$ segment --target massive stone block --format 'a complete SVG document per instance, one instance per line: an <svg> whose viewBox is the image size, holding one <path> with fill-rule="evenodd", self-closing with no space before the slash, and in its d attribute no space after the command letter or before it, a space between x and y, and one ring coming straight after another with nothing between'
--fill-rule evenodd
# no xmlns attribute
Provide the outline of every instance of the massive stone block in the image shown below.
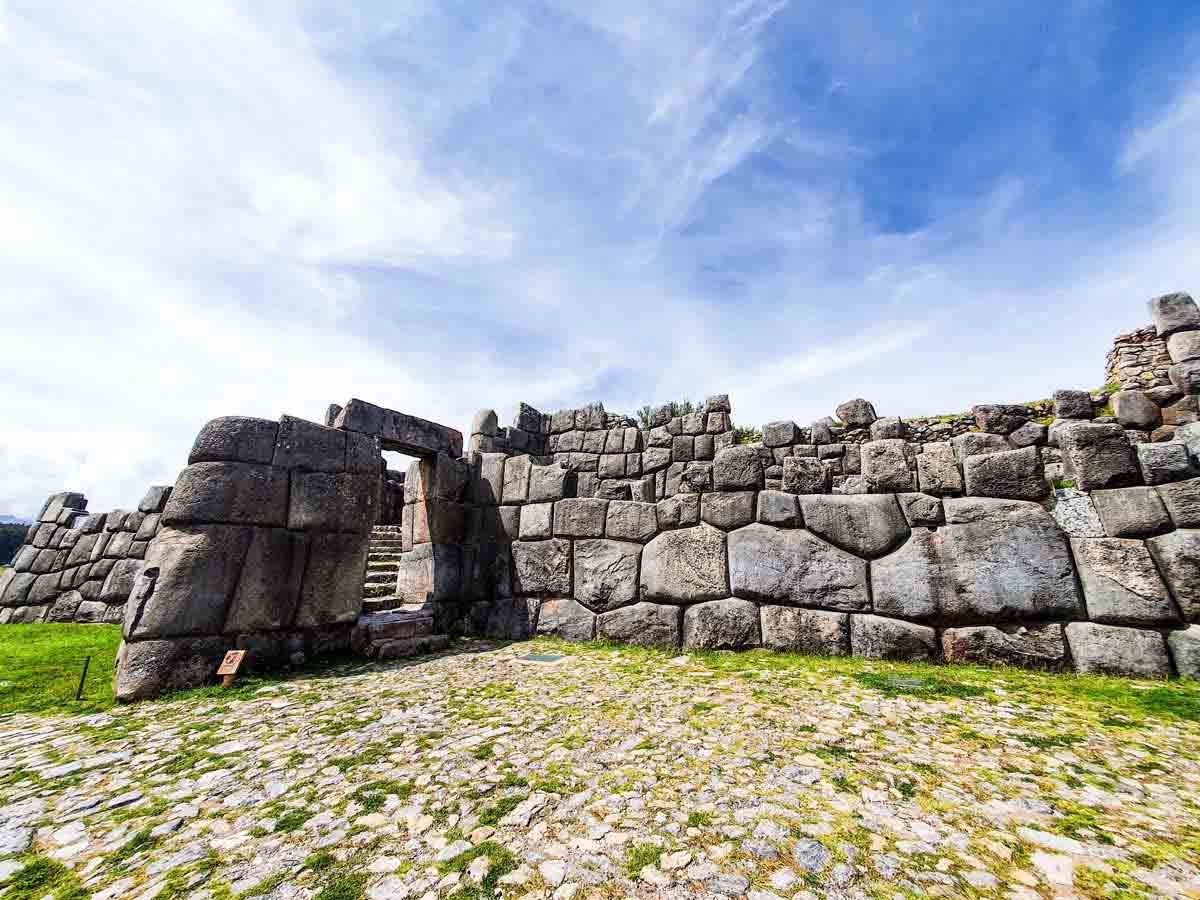
<svg viewBox="0 0 1200 900"><path fill-rule="evenodd" d="M281 529L257 529L253 531L238 584L225 621L224 631L228 634L285 629L291 626L295 616L307 559L308 537Z"/></svg>
<svg viewBox="0 0 1200 900"><path fill-rule="evenodd" d="M1183 481L1159 486L1157 490L1176 528L1200 528L1200 477Z"/></svg>
<svg viewBox="0 0 1200 900"><path fill-rule="evenodd" d="M713 462L713 488L718 491L730 491L753 490L762 487L763 477L762 463L756 448L748 446L732 446L717 452Z"/></svg>
<svg viewBox="0 0 1200 900"><path fill-rule="evenodd" d="M296 627L307 628L334 624L353 623L361 612L364 579L369 540L365 534L317 533L310 537L307 560L295 620ZM445 559L438 559L437 585L443 592L433 599L444 599L457 594L459 586L459 548L430 544L417 548L410 554L405 554L398 583L405 581L405 561L411 566L413 560L425 558L426 554L440 553ZM454 584L447 586L443 580L451 578Z"/></svg>
<svg viewBox="0 0 1200 900"><path fill-rule="evenodd" d="M942 635L942 649L946 661L1006 665L1039 669L1059 669L1066 663L1066 645L1062 625L1057 622L1039 625L970 626L945 630Z"/></svg>
<svg viewBox="0 0 1200 900"><path fill-rule="evenodd" d="M984 432L970 432L956 436L951 439L950 443L958 463L962 466L968 458L979 455L1005 451L1011 449L1011 445L1003 436Z"/></svg>
<svg viewBox="0 0 1200 900"><path fill-rule="evenodd" d="M556 502L554 513L554 526L556 536L579 538L599 537L603 536L609 501L595 498L569 498Z"/></svg>
<svg viewBox="0 0 1200 900"><path fill-rule="evenodd" d="M1194 300L1187 293L1177 292L1153 298L1149 302L1149 308L1158 336L1165 338L1177 332L1200 328L1200 313Z"/></svg>
<svg viewBox="0 0 1200 900"><path fill-rule="evenodd" d="M309 471L344 472L346 467L346 432L314 423L300 418L285 415L280 418L279 429L272 464L281 468L295 468Z"/></svg>
<svg viewBox="0 0 1200 900"><path fill-rule="evenodd" d="M311 472L298 471L292 473L290 501L287 508L287 527L293 530L315 531L367 532L377 519L382 482L379 474ZM178 487L174 496L179 496Z"/></svg>
<svg viewBox="0 0 1200 900"><path fill-rule="evenodd" d="M885 439L867 442L861 446L862 474L866 477L872 493L894 493L911 491L915 488L913 473L910 466L912 451L907 443L900 439Z"/></svg>
<svg viewBox="0 0 1200 900"><path fill-rule="evenodd" d="M570 541L558 539L536 541L515 541L511 547L513 570L513 592L517 594L567 594L571 592L571 550Z"/></svg>
<svg viewBox="0 0 1200 900"><path fill-rule="evenodd" d="M228 646L226 639L219 637L208 637L196 639L176 640L153 640L122 644L118 651L115 691L118 700L126 702L150 698L166 692L201 686L213 677Z"/></svg>
<svg viewBox="0 0 1200 900"><path fill-rule="evenodd" d="M1160 632L1086 622L1071 622L1064 628L1076 670L1082 673L1093 673L1152 678L1163 678L1171 675L1171 667L1164 638Z"/></svg>
<svg viewBox="0 0 1200 900"><path fill-rule="evenodd" d="M830 478L828 469L817 458L792 456L783 459L782 488L785 492L802 495L809 494L825 494L829 492Z"/></svg>
<svg viewBox="0 0 1200 900"><path fill-rule="evenodd" d="M894 495L836 495L822 496L808 495L799 498L803 522L806 528L835 546L861 557L870 559L883 555L898 546L908 537L910 529Z"/></svg>
<svg viewBox="0 0 1200 900"><path fill-rule="evenodd" d="M1196 474L1195 466L1184 444L1173 442L1162 443L1140 443L1136 445L1137 459L1143 478L1147 485L1157 485L1186 479Z"/></svg>
<svg viewBox="0 0 1200 900"><path fill-rule="evenodd" d="M1087 491L1122 487L1138 484L1140 477L1135 456L1122 428L1117 424L1072 423L1069 427L1058 428L1057 434L1066 474L1075 481L1078 488Z"/></svg>
<svg viewBox="0 0 1200 900"><path fill-rule="evenodd" d="M1054 393L1054 401L1055 417L1059 419L1091 419L1095 413L1091 397L1087 391L1065 390L1059 390Z"/></svg>
<svg viewBox="0 0 1200 900"><path fill-rule="evenodd" d="M1095 491L1090 495L1106 534L1111 537L1147 537L1163 533L1172 527L1169 515L1159 494L1153 487L1129 487L1120 489Z"/></svg>
<svg viewBox="0 0 1200 900"><path fill-rule="evenodd" d="M529 485L531 476L532 462L529 456L515 456L507 459L504 466L502 496L502 503L507 504L517 504L524 503L528 496Z"/></svg>
<svg viewBox="0 0 1200 900"><path fill-rule="evenodd" d="M1160 408L1151 398L1141 391L1133 390L1122 390L1113 394L1110 398L1116 417L1122 428L1149 431L1158 427L1162 420Z"/></svg>
<svg viewBox="0 0 1200 900"><path fill-rule="evenodd" d="M335 421L336 428L372 434L379 438L383 449L420 457L432 456L442 452L454 459L462 457L463 439L461 432L433 422L404 414L356 399L350 399Z"/></svg>
<svg viewBox="0 0 1200 900"><path fill-rule="evenodd" d="M1147 546L1140 540L1109 538L1072 538L1070 543L1083 589L1089 619L1097 622L1138 626L1162 626L1178 623L1179 617Z"/></svg>
<svg viewBox="0 0 1200 900"><path fill-rule="evenodd" d="M592 539L574 541L574 568L575 578L574 595L580 602L596 612L606 612L635 602L638 598L638 578L642 549L642 544L612 540Z"/></svg>
<svg viewBox="0 0 1200 900"><path fill-rule="evenodd" d="M759 611L755 604L741 599L728 598L697 604L686 608L684 612L682 638L684 647L690 649L716 649L733 650L761 646Z"/></svg>
<svg viewBox="0 0 1200 900"><path fill-rule="evenodd" d="M239 462L263 464L270 464L274 456L279 427L274 421L248 417L229 416L216 418L206 423L197 436L188 459L189 464L204 462Z"/></svg>
<svg viewBox="0 0 1200 900"><path fill-rule="evenodd" d="M966 498L944 500L948 525L935 531L914 528L911 539L897 551L872 563L871 571L875 611L883 614L924 621L934 620L949 623L999 622L1023 619L1068 618L1081 613L1069 552L1064 539L1048 512L1031 502Z"/></svg>
<svg viewBox="0 0 1200 900"><path fill-rule="evenodd" d="M931 660L937 657L936 631L932 628L874 615L852 615L850 627L851 651L853 655L872 659Z"/></svg>
<svg viewBox="0 0 1200 900"><path fill-rule="evenodd" d="M416 545L412 551L404 553L398 567L397 596L411 603L438 602L455 599L463 591L462 553L458 545L430 544ZM506 573L491 573L496 575L497 593L507 593L500 585L507 581ZM491 559L499 558L507 561L507 545L502 549L496 549ZM358 594L361 599L361 574Z"/></svg>
<svg viewBox="0 0 1200 900"><path fill-rule="evenodd" d="M553 533L553 502L529 504L521 508L521 514L519 520L519 539L524 540L538 540L551 538Z"/></svg>
<svg viewBox="0 0 1200 900"><path fill-rule="evenodd" d="M286 522L288 511L288 472L271 466L232 462L204 462L190 465L180 474L162 516L162 522L171 526L212 523L247 525L280 526Z"/></svg>
<svg viewBox="0 0 1200 900"><path fill-rule="evenodd" d="M725 531L729 531L746 525L754 520L755 506L755 494L752 490L716 493L710 492L701 495L701 521Z"/></svg>
<svg viewBox="0 0 1200 900"><path fill-rule="evenodd" d="M114 566L105 579L98 598L101 602L110 603L124 603L129 599L144 565L143 560L133 559L120 559Z"/></svg>
<svg viewBox="0 0 1200 900"><path fill-rule="evenodd" d="M1146 544L1173 597L1187 621L1200 622L1200 529L1181 529L1170 533L1149 539Z"/></svg>
<svg viewBox="0 0 1200 900"><path fill-rule="evenodd" d="M1185 629L1170 632L1167 636L1168 645L1178 674L1183 678L1200 679L1200 625L1192 625Z"/></svg>
<svg viewBox="0 0 1200 900"><path fill-rule="evenodd" d="M834 656L844 656L850 653L849 614L845 613L802 609L784 606L763 605L760 612L762 646L775 650Z"/></svg>
<svg viewBox="0 0 1200 900"><path fill-rule="evenodd" d="M223 629L227 611L240 575L253 530L245 526L217 525L192 525L178 528L164 527L147 552L144 566L126 606L124 632L126 640L219 634Z"/></svg>
<svg viewBox="0 0 1200 900"><path fill-rule="evenodd" d="M532 503L553 502L572 495L575 487L575 473L556 465L533 466L530 473L528 492L528 501Z"/></svg>
<svg viewBox="0 0 1200 900"><path fill-rule="evenodd" d="M731 533L728 538L730 583L734 596L779 605L792 605L846 611L869 609L870 601L866 585L867 567L866 563L805 531L780 529L760 524L752 524Z"/></svg>
<svg viewBox="0 0 1200 900"><path fill-rule="evenodd" d="M676 606L644 602L599 615L597 619L597 638L620 643L651 647L676 648L680 646L683 610Z"/></svg>
<svg viewBox="0 0 1200 900"><path fill-rule="evenodd" d="M1051 516L1039 505L1024 501L963 498L944 501L948 526L944 530L955 561L956 577L961 603L960 614L990 618L1007 618L1012 615L1034 618L1068 617L1080 611L1070 558L1065 541Z"/></svg>
<svg viewBox="0 0 1200 900"><path fill-rule="evenodd" d="M783 447L798 443L800 434L799 429L793 421L778 421L764 425L762 429L763 441L764 446L771 447Z"/></svg>
<svg viewBox="0 0 1200 900"><path fill-rule="evenodd" d="M699 524L700 518L700 495L689 494L671 496L657 502L656 506L659 528L665 530L693 526Z"/></svg>
<svg viewBox="0 0 1200 900"><path fill-rule="evenodd" d="M872 404L867 400L860 398L855 398L839 405L836 409L837 418L849 428L868 428L878 417Z"/></svg>
<svg viewBox="0 0 1200 900"><path fill-rule="evenodd" d="M1038 447L1033 446L1023 448L967 457L963 464L967 494L974 496L1024 500L1041 500L1050 490L1045 478Z"/></svg>
<svg viewBox="0 0 1200 900"><path fill-rule="evenodd" d="M550 635L571 641L588 641L595 638L597 618L595 614L574 600L569 598L547 600L541 604L537 624L537 634L542 635Z"/></svg>
<svg viewBox="0 0 1200 900"><path fill-rule="evenodd" d="M962 475L952 445L948 442L932 442L924 445L922 453L916 456L919 488L922 492L937 496L955 496L961 494L964 488Z"/></svg>
<svg viewBox="0 0 1200 900"><path fill-rule="evenodd" d="M1028 415L1026 408L1019 405L993 404L991 405L977 405L972 408L972 413L981 432L1003 435L1008 435L1026 423Z"/></svg>
<svg viewBox="0 0 1200 900"><path fill-rule="evenodd" d="M620 540L643 542L653 537L658 531L658 518L656 504L648 502L628 501L611 501L607 510L605 532L608 537Z"/></svg>
<svg viewBox="0 0 1200 900"><path fill-rule="evenodd" d="M800 527L801 519L798 499L795 495L780 491L766 490L758 493L757 504L757 521L763 524L791 528Z"/></svg>
<svg viewBox="0 0 1200 900"><path fill-rule="evenodd" d="M724 598L729 596L725 541L725 534L705 523L694 527L661 533L645 546L642 557L641 588L643 597L661 602L686 604Z"/></svg>

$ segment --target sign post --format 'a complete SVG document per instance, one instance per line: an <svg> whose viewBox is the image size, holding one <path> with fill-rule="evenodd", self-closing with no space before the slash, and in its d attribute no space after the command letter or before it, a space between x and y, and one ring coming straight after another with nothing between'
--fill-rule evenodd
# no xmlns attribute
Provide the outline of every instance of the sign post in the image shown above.
<svg viewBox="0 0 1200 900"><path fill-rule="evenodd" d="M233 650L226 653L217 671L218 675L222 676L222 686L227 688L232 686L244 659L247 651L243 650Z"/></svg>

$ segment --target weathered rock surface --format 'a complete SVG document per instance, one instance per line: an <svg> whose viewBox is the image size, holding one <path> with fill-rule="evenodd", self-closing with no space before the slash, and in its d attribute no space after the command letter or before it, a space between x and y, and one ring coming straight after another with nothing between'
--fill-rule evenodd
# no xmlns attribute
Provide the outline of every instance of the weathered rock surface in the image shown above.
<svg viewBox="0 0 1200 900"><path fill-rule="evenodd" d="M1192 625L1187 628L1169 632L1167 636L1167 640L1170 651L1177 673L1183 678L1200 679L1200 625Z"/></svg>
<svg viewBox="0 0 1200 900"><path fill-rule="evenodd" d="M1076 670L1088 674L1094 673L1152 678L1162 678L1171 675L1171 667L1164 638L1160 632L1087 622L1073 622L1065 625L1065 632Z"/></svg>
<svg viewBox="0 0 1200 900"><path fill-rule="evenodd" d="M1175 527L1180 528L1200 528L1200 477L1183 481L1159 486L1157 490Z"/></svg>
<svg viewBox="0 0 1200 900"><path fill-rule="evenodd" d="M1107 538L1075 539L1070 542L1083 590L1089 619L1096 622L1137 626L1162 626L1178 623L1179 617L1151 555L1143 541L1129 539Z"/></svg>
<svg viewBox="0 0 1200 900"><path fill-rule="evenodd" d="M1093 402L1088 391L1060 390L1054 393L1054 416L1059 419L1093 419L1094 411Z"/></svg>
<svg viewBox="0 0 1200 900"><path fill-rule="evenodd" d="M948 629L942 633L942 649L946 661L1008 665L1029 668L1059 669L1066 663L1066 644L1061 623L1051 623L1040 625L972 626Z"/></svg>
<svg viewBox="0 0 1200 900"><path fill-rule="evenodd" d="M608 507L606 521L606 535L612 539L643 542L653 537L658 532L658 517L656 504L648 502L628 501L611 501Z"/></svg>
<svg viewBox="0 0 1200 900"><path fill-rule="evenodd" d="M728 531L739 528L754 521L755 513L755 493L751 491L720 492L710 492L703 494L701 500L701 520L706 523L724 531Z"/></svg>
<svg viewBox="0 0 1200 900"><path fill-rule="evenodd" d="M762 465L758 452L754 447L744 446L733 446L717 452L714 458L712 474L714 489L718 491L734 491L759 489L762 485L763 477Z"/></svg>
<svg viewBox="0 0 1200 900"><path fill-rule="evenodd" d="M809 654L837 656L850 655L849 613L802 609L785 606L763 605L760 610L761 635L763 646L775 650L799 652Z"/></svg>
<svg viewBox="0 0 1200 900"><path fill-rule="evenodd" d="M691 649L742 649L761 645L758 607L753 603L740 599L729 598L692 605L685 609L683 619L683 647Z"/></svg>
<svg viewBox="0 0 1200 900"><path fill-rule="evenodd" d="M1191 456L1183 444L1174 442L1162 442L1160 443L1138 443L1135 448L1139 465L1143 478L1147 485L1156 485L1183 480L1195 475L1196 471Z"/></svg>
<svg viewBox="0 0 1200 900"><path fill-rule="evenodd" d="M639 646L672 648L680 646L683 610L677 606L642 602L599 615L597 621L597 638Z"/></svg>
<svg viewBox="0 0 1200 900"><path fill-rule="evenodd" d="M642 557L641 588L643 597L663 603L692 603L729 597L728 576L725 547L726 538L723 532L706 524L693 527L662 533L645 545Z"/></svg>
<svg viewBox="0 0 1200 900"><path fill-rule="evenodd" d="M1095 491L1090 496L1107 535L1113 537L1147 537L1162 533L1172 528L1169 514L1157 490L1150 487L1129 487L1121 489Z"/></svg>
<svg viewBox="0 0 1200 900"><path fill-rule="evenodd" d="M1120 424L1073 423L1068 427L1058 429L1057 434L1066 474L1075 481L1078 488L1087 491L1122 487L1138 484L1140 476L1135 456Z"/></svg>
<svg viewBox="0 0 1200 900"><path fill-rule="evenodd" d="M901 544L908 536L910 528L894 495L859 495L843 496L831 495L827 496L804 496L800 498L801 515L806 528L835 546L863 558L873 559L890 551Z"/></svg>
<svg viewBox="0 0 1200 900"><path fill-rule="evenodd" d="M1048 494L1049 487L1045 479L1038 448L1034 446L967 457L963 464L967 495L1022 500L1040 500Z"/></svg>
<svg viewBox="0 0 1200 900"><path fill-rule="evenodd" d="M535 541L514 541L511 546L513 570L513 591L517 594L536 594L540 593L565 594L571 592L571 541L559 539Z"/></svg>
<svg viewBox="0 0 1200 900"><path fill-rule="evenodd" d="M1155 327L1157 335L1164 338L1180 331L1200 328L1200 313L1194 300L1187 293L1177 292L1155 297L1149 301L1149 308Z"/></svg>
<svg viewBox="0 0 1200 900"><path fill-rule="evenodd" d="M115 694L120 701L130 701L153 697L165 692L190 688L205 684L214 674L228 646L224 638L210 637L181 640L153 640L122 644L118 652Z"/></svg>
<svg viewBox="0 0 1200 900"><path fill-rule="evenodd" d="M850 627L851 650L853 655L872 659L927 660L937 658L936 632L933 628L873 615L852 615Z"/></svg>
<svg viewBox="0 0 1200 900"><path fill-rule="evenodd" d="M828 494L830 481L829 471L817 458L792 456L784 459L782 465L782 491L794 494Z"/></svg>
<svg viewBox="0 0 1200 900"><path fill-rule="evenodd" d="M868 428L878 417L872 403L859 397L840 404L836 409L837 418L849 428Z"/></svg>
<svg viewBox="0 0 1200 900"><path fill-rule="evenodd" d="M205 424L197 436L188 459L189 464L204 462L239 462L265 464L271 463L274 455L279 426L275 421L247 417L229 416L214 419Z"/></svg>
<svg viewBox="0 0 1200 900"><path fill-rule="evenodd" d="M554 517L555 536L580 538L603 537L609 500L589 498L569 498L555 502Z"/></svg>
<svg viewBox="0 0 1200 900"><path fill-rule="evenodd" d="M1147 540L1146 544L1173 597L1187 621L1200 622L1200 529L1181 529L1170 533Z"/></svg>
<svg viewBox="0 0 1200 900"><path fill-rule="evenodd" d="M867 566L865 562L829 544L806 531L780 529L760 524L752 524L729 534L729 567L732 592L735 596L780 605L791 605L847 611L868 609L870 602L866 585Z"/></svg>
<svg viewBox="0 0 1200 900"><path fill-rule="evenodd" d="M801 521L798 501L795 495L783 491L765 490L758 493L757 506L757 521L763 524L781 527L800 527Z"/></svg>
<svg viewBox="0 0 1200 900"><path fill-rule="evenodd" d="M591 640L595 637L597 616L592 612L574 600L569 598L547 600L540 605L537 624L537 633L541 635L552 635L566 640L579 641Z"/></svg>
<svg viewBox="0 0 1200 900"><path fill-rule="evenodd" d="M862 475L866 477L872 493L897 493L911 491L915 488L913 473L910 466L911 449L905 441L900 439L871 440L861 446Z"/></svg>
<svg viewBox="0 0 1200 900"><path fill-rule="evenodd" d="M972 408L972 413L981 432L1003 435L1008 435L1027 422L1027 411L1024 406L1007 404L993 404L991 405L977 405Z"/></svg>
<svg viewBox="0 0 1200 900"><path fill-rule="evenodd" d="M919 487L922 492L937 496L955 496L961 494L964 489L963 479L953 447L949 442L933 442L924 445L922 452L916 457Z"/></svg>
<svg viewBox="0 0 1200 900"><path fill-rule="evenodd" d="M575 598L595 612L606 612L635 602L638 597L638 577L643 545L631 542L592 539L574 541Z"/></svg>
<svg viewBox="0 0 1200 900"><path fill-rule="evenodd" d="M162 516L162 522L171 525L212 523L281 526L286 523L288 511L288 473L275 467L236 462L203 462L189 465L180 475Z"/></svg>

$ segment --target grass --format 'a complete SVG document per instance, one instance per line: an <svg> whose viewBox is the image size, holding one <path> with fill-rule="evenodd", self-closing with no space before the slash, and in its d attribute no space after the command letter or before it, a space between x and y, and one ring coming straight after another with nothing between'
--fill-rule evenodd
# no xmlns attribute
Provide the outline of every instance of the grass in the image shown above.
<svg viewBox="0 0 1200 900"><path fill-rule="evenodd" d="M1153 719L1200 722L1200 680L1141 680L1121 677L1027 670L1002 666L892 662L851 657L825 657L764 650L740 652L687 651L691 664L717 674L768 679L774 688L785 686L790 679L802 686L810 676L822 679L847 678L883 696L907 695L922 698L958 698L968 702L988 703L1000 700L996 688L1036 704L1073 709L1095 719L1096 726L1130 728ZM644 673L647 678L677 671L682 678L688 672L668 665L669 660L681 654L677 649L654 649L599 642L573 643L551 638L538 638L530 652L552 652L564 654L618 653L625 670Z"/></svg>
<svg viewBox="0 0 1200 900"><path fill-rule="evenodd" d="M80 883L76 875L60 863L41 856L25 858L25 865L6 881L0 883L0 900L39 900L49 896L55 900L85 900L90 896Z"/></svg>
<svg viewBox="0 0 1200 900"><path fill-rule="evenodd" d="M642 870L647 866L657 866L663 853L662 848L652 844L640 844L629 848L625 862L625 869L630 878L637 878Z"/></svg>
<svg viewBox="0 0 1200 900"><path fill-rule="evenodd" d="M31 624L0 627L0 659L5 660L0 676L0 715L12 713L50 713L87 714L106 710L114 704L112 685L116 652L121 639L121 627L114 625ZM74 700L86 656L91 657L82 700Z"/></svg>

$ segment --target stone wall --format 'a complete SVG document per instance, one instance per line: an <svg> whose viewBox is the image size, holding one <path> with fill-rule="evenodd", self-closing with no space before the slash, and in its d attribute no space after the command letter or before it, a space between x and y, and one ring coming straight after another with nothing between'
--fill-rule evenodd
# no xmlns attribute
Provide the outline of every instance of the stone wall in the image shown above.
<svg viewBox="0 0 1200 900"><path fill-rule="evenodd" d="M43 622L118 623L123 619L125 602L140 570L147 548L160 529L160 514L170 494L170 487L152 486L134 511L116 510L105 513L87 513L87 499L82 493L62 492L49 497L7 572L0 581L0 625Z"/></svg>
<svg viewBox="0 0 1200 900"><path fill-rule="evenodd" d="M378 514L383 468L378 437L284 416L278 421L229 416L210 421L200 432L161 516L162 528L146 552L144 566L132 588L124 620L124 640L118 660L117 691L119 699L133 699L205 682L228 649L249 649L252 666L276 666L315 653L348 648L350 633L360 611L369 532Z"/></svg>
<svg viewBox="0 0 1200 900"><path fill-rule="evenodd" d="M606 414L600 404L551 414L546 456L473 453L471 493L482 508L478 528L467 533L460 591L442 610L464 630L515 640L537 633L694 649L776 648L880 658L980 661L1142 676L1200 675L1200 427L1193 410L1200 383L1200 312L1185 294L1152 300L1155 327L1172 353L1168 385L1106 396L1065 389L1043 404L981 405L939 430L877 415L869 401L854 399L806 427L786 420L766 424L759 443L734 445L728 397L713 397L689 423L659 413L652 429ZM484 438L497 417L485 410L475 418Z"/></svg>
<svg viewBox="0 0 1200 900"><path fill-rule="evenodd" d="M1156 327L1152 324L1131 332L1118 335L1106 357L1105 384L1129 390L1142 390L1171 384L1169 372L1172 362L1165 339L1159 336Z"/></svg>

